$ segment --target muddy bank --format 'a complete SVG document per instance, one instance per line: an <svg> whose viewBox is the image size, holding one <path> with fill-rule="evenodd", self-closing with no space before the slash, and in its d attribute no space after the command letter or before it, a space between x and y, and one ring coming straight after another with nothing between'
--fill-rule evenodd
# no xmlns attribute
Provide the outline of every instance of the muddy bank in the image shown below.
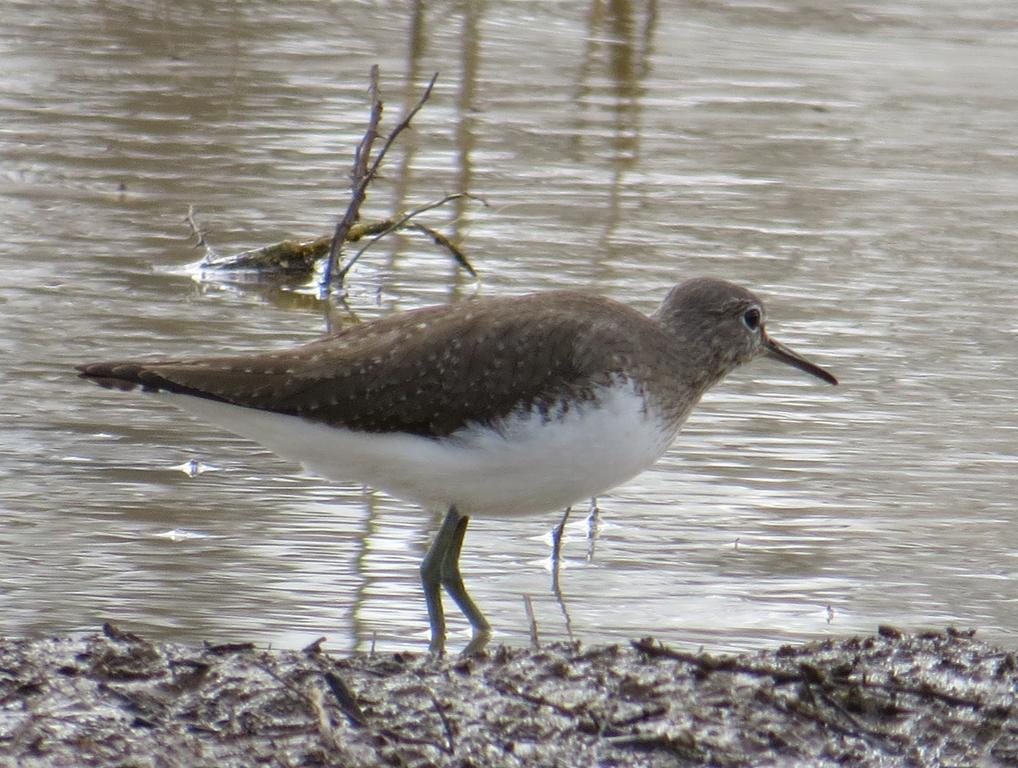
<svg viewBox="0 0 1018 768"><path fill-rule="evenodd" d="M265 651L246 644L197 647L152 642L108 626L102 634L34 640L0 639L0 763L4 766L488 766L863 765L867 766L1018 765L1018 662L1015 652L998 649L958 632L905 635L886 627L877 635L726 657L676 651L651 640L601 648L559 643L539 649L496 648L479 657L434 659L424 654L379 654L337 658L315 647L302 651Z"/></svg>

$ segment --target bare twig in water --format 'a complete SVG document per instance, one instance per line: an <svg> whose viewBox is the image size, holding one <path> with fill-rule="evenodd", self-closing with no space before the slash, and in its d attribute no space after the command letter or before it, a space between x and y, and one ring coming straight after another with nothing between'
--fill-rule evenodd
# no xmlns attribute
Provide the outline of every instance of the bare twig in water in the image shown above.
<svg viewBox="0 0 1018 768"><path fill-rule="evenodd" d="M453 257L459 265L466 269L469 274L476 279L478 277L477 273L468 260L463 252L455 245L442 233L432 228L422 224L415 222L409 224L407 228L419 231L431 237L434 243L449 250Z"/></svg>
<svg viewBox="0 0 1018 768"><path fill-rule="evenodd" d="M195 215L196 211L194 205L189 205L185 219L196 239L195 248L204 248L206 261L216 258L215 252L211 245L208 243L204 233L196 222Z"/></svg>
<svg viewBox="0 0 1018 768"><path fill-rule="evenodd" d="M390 219L386 228L376 234L338 271L337 276L341 284L349 271L365 252L383 237L399 229L410 228L420 231L430 236L436 244L446 247L461 266L468 271L471 276L477 278L477 273L461 251L443 235L430 227L417 223L409 223L411 219L425 212L441 206L455 199L466 198L477 200L487 206L487 201L477 196L462 192L449 194L438 200L428 203L403 214L394 220Z"/></svg>
<svg viewBox="0 0 1018 768"><path fill-rule="evenodd" d="M366 196L367 186L370 180L367 164L372 146L378 135L378 127L383 109L378 86L379 74L379 65L372 65L370 72L369 96L371 104L368 127L356 151L351 176L352 181L350 202L344 215L337 224L332 238L328 257L325 264L320 290L324 294L329 291L334 267L348 232L359 217L359 210Z"/></svg>
<svg viewBox="0 0 1018 768"><path fill-rule="evenodd" d="M562 541L565 527L571 514L571 506L565 509L562 519L553 529L552 534L552 551L551 556L553 571L553 578L557 581L558 568L561 556Z"/></svg>
<svg viewBox="0 0 1018 768"><path fill-rule="evenodd" d="M411 121L429 97L438 77L437 73L432 77L419 100L403 117L392 130L369 166L369 158L373 144L378 135L378 128L383 108L378 86L378 65L371 68L369 93L371 101L371 109L368 128L356 152L352 175L352 193L351 200L343 217L337 225L331 242L329 254L324 267L320 290L322 294L328 294L343 243L349 230L358 219L361 206L365 200L368 185L375 176L386 153L402 131L409 127ZM344 270L339 274L341 281L345 274Z"/></svg>
<svg viewBox="0 0 1018 768"><path fill-rule="evenodd" d="M587 531L588 541L587 562L593 561L595 545L600 533L600 510L597 504L597 498L593 497L590 502L590 506L587 521Z"/></svg>
<svg viewBox="0 0 1018 768"><path fill-rule="evenodd" d="M369 171L369 180L374 177L385 155L400 133L409 127L410 123L430 96L438 77L437 71L432 77L418 101L401 119L389 134L374 161Z"/></svg>
<svg viewBox="0 0 1018 768"><path fill-rule="evenodd" d="M332 234L311 240L287 240L226 256L217 255L210 245L206 244L206 256L200 267L204 269L227 271L237 270L244 271L251 270L276 274L306 275L312 272L317 261L328 255L333 238ZM434 242L447 248L452 254L454 259L470 272L475 274L465 255L440 233L427 226L414 222L406 222L399 226L396 219L389 218L371 222L357 223L350 228L346 236L346 242L353 243L370 236L390 233L396 229L412 229L427 234ZM432 203L423 208L428 211L436 205ZM458 195L450 195L443 199L455 199Z"/></svg>
<svg viewBox="0 0 1018 768"><path fill-rule="evenodd" d="M369 184L376 177L387 152L401 133L405 130L430 96L438 76L434 75L415 104L408 110L386 137L379 151L372 156L373 146L381 136L379 128L384 108L379 89L379 71L377 65L371 68L369 85L370 113L367 127L356 149L351 174L351 197L345 212L330 235L310 240L287 240L228 256L221 256L214 251L197 222L195 207L189 205L186 221L196 239L196 246L205 248L205 256L201 264L202 269L225 270L253 270L299 276L311 273L319 260L324 259L320 294L324 297L329 291L335 277L342 286L347 274L363 253L382 237L395 231L407 229L422 233L449 252L459 265L476 279L477 273L465 255L447 236L427 225L412 219L453 200L467 198L479 201L487 207L487 201L465 192L452 193L394 217L366 223L359 223L361 205L365 202ZM371 240L361 248L345 266L340 267L342 249L345 242L355 242L370 236Z"/></svg>

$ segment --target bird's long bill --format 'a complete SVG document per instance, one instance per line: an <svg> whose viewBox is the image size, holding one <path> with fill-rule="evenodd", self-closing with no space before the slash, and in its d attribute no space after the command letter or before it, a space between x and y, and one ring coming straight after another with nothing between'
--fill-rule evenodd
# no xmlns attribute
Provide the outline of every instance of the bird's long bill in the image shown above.
<svg viewBox="0 0 1018 768"><path fill-rule="evenodd" d="M764 341L764 348L768 356L794 367L834 385L838 384L837 378L821 367L811 362L788 347L768 336Z"/></svg>

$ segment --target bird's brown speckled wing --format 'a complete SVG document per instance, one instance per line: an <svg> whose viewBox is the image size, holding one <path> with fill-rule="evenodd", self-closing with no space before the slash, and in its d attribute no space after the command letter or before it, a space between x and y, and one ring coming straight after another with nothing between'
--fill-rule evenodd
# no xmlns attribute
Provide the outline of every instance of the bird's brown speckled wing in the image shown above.
<svg viewBox="0 0 1018 768"><path fill-rule="evenodd" d="M623 363L625 333L619 331L619 318L637 326L654 323L633 310L605 299L567 292L552 292L511 299L487 299L396 314L368 324L354 326L315 342L287 351L253 355L176 361L99 363L79 366L82 374L106 386L129 389L135 386L202 397L369 432L401 431L440 438L469 423L493 424L523 404L555 410L564 395L585 397Z"/></svg>

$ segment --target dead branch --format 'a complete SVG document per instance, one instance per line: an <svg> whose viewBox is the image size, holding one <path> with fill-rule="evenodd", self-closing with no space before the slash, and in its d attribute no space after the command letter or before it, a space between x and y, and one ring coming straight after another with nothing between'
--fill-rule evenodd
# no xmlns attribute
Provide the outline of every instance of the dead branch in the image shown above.
<svg viewBox="0 0 1018 768"><path fill-rule="evenodd" d="M477 273L461 251L445 236L431 228L419 223L409 223L411 219L427 211L441 206L455 199L466 198L478 200L487 207L488 203L483 198L462 192L450 194L405 213L395 220L389 219L387 228L380 231L351 258L337 275L341 284L349 271L364 253L384 236L403 228L408 228L423 232L432 238L435 243L448 249L452 254L455 260L473 277L477 278Z"/></svg>
<svg viewBox="0 0 1018 768"><path fill-rule="evenodd" d="M205 260L215 259L216 255L212 246L208 243L204 233L198 225L195 218L195 209L194 205L189 205L185 220L188 224L196 238L195 248L203 247L205 251Z"/></svg>
<svg viewBox="0 0 1018 768"><path fill-rule="evenodd" d="M475 280L478 276L476 271L467 259L466 255L442 233L432 228L420 223L415 223L408 224L407 228L421 232L429 236L435 244L445 248L450 252L456 262L469 273Z"/></svg>
<svg viewBox="0 0 1018 768"><path fill-rule="evenodd" d="M453 193L394 217L367 223L359 223L360 210L366 198L369 184L377 175L385 156L400 134L405 130L430 96L438 77L437 73L431 78L420 97L389 133L378 152L372 156L373 146L380 137L379 128L384 108L379 89L379 71L377 65L371 68L369 85L370 111L367 128L356 148L351 174L351 197L348 205L332 234L309 240L287 240L228 256L219 256L212 247L197 222L195 206L189 206L186 221L197 241L196 246L206 249L200 268L223 271L251 270L295 276L311 275L318 261L324 259L320 293L327 294L335 277L343 285L346 275L363 254L383 236L402 229L420 232L448 251L458 264L476 279L477 273L463 252L445 235L431 227L414 219L424 213L456 199L467 198L489 205L483 198L464 192ZM358 241L366 237L372 238L340 269L343 243Z"/></svg>
<svg viewBox="0 0 1018 768"><path fill-rule="evenodd" d="M369 94L371 105L368 127L356 151L352 171L352 197L344 215L335 228L324 270L320 288L322 293L328 293L331 285L333 270L348 232L359 217L360 208L366 196L367 186L373 176L373 169L370 173L367 165L372 145L378 134L378 129L383 109L378 86L379 74L379 65L372 65L370 72Z"/></svg>
<svg viewBox="0 0 1018 768"><path fill-rule="evenodd" d="M387 152L400 134L409 127L413 118L431 95L438 73L434 74L418 101L401 119L389 134L369 168L368 160L372 146L376 137L382 109L378 88L378 68L376 64L372 67L370 91L372 106L368 129L356 153L353 172L352 197L345 214L336 228L324 268L320 291L326 295L331 287L333 273L349 228L358 220L360 208L366 198L367 186L375 176ZM346 272L340 274L341 281Z"/></svg>
<svg viewBox="0 0 1018 768"><path fill-rule="evenodd" d="M207 255L200 265L202 269L225 271L236 271L250 270L297 276L310 275L316 263L328 255L333 238L331 234L309 240L288 240L226 256L214 255L211 246L206 244ZM476 272L463 252L452 243L446 236L429 226L409 220L414 216L457 198L464 197L481 200L475 196L464 193L456 193L420 207L398 218L388 218L375 221L354 224L346 233L346 243L355 243L367 237L373 237L372 244L379 238L395 231L406 230L418 231L428 236L432 241L448 250L456 262L476 278ZM343 276L366 249L361 249L345 266L342 272ZM192 208L189 220L193 229L197 229Z"/></svg>

